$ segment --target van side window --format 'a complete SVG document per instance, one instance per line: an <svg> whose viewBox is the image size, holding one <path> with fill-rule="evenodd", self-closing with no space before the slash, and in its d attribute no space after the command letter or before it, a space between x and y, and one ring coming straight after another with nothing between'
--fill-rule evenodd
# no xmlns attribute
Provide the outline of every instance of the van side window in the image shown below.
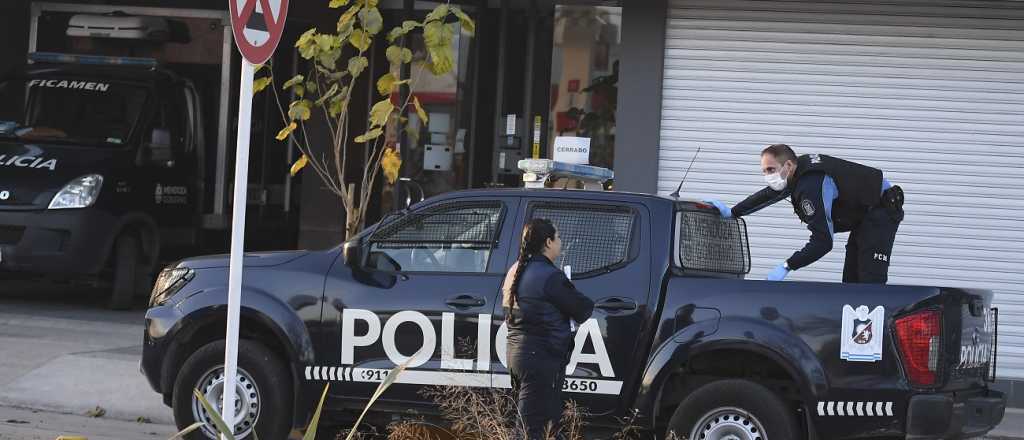
<svg viewBox="0 0 1024 440"><path fill-rule="evenodd" d="M450 203L409 214L383 226L369 238L368 267L381 270L413 272L486 273L490 256L495 248L504 209L500 201Z"/></svg>
<svg viewBox="0 0 1024 440"><path fill-rule="evenodd" d="M558 261L554 262L558 267L571 266L574 277L583 277L609 271L629 261L637 222L637 213L629 207L609 205L600 205L565 202L542 202L530 204L529 218L545 218L551 220L559 232L562 242L562 255Z"/></svg>

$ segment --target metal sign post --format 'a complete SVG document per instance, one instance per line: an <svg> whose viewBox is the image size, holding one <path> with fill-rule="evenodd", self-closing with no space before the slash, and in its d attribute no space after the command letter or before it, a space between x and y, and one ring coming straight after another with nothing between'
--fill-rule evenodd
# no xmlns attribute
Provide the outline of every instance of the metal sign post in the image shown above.
<svg viewBox="0 0 1024 440"><path fill-rule="evenodd" d="M231 22L235 42L244 59L241 64L233 205L230 258L223 394L221 415L229 429L236 431L236 410L237 366L240 307L247 197L252 97L255 65L264 63L273 53L282 35L287 12L288 0L228 0L231 13ZM228 439L222 432L221 440Z"/></svg>

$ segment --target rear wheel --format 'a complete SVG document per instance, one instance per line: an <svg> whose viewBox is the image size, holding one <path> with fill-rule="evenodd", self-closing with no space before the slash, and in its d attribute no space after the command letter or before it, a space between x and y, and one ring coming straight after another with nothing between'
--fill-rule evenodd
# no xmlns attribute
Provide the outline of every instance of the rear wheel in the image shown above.
<svg viewBox="0 0 1024 440"><path fill-rule="evenodd" d="M785 440L802 438L794 413L780 397L769 389L751 381L739 379L729 379L710 383L699 388L687 397L678 407L670 420L668 430L677 439L702 440Z"/></svg>
<svg viewBox="0 0 1024 440"><path fill-rule="evenodd" d="M235 408L238 419L234 428L236 439L254 439L253 431L262 439L285 439L291 427L292 397L290 377L285 363L259 342L244 339L239 341L237 377L235 389ZM185 438L192 440L218 439L218 432L210 416L192 391L199 390L216 411L221 412L224 389L224 341L216 341L203 346L190 356L183 365L174 383L172 404L175 421L179 429L184 429L197 422L203 423L202 427Z"/></svg>
<svg viewBox="0 0 1024 440"><path fill-rule="evenodd" d="M115 244L113 266L113 276L109 308L117 310L124 310L130 308L135 298L145 296L151 287L148 259L143 254L141 242L136 235L124 235L119 237Z"/></svg>

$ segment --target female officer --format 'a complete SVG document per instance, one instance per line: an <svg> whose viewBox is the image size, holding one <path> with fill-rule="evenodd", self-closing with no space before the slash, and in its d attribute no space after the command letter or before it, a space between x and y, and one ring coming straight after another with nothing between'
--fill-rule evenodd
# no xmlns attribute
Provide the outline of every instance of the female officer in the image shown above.
<svg viewBox="0 0 1024 440"><path fill-rule="evenodd" d="M508 331L507 354L513 389L518 398L518 412L523 419L529 440L544 439L546 433L556 434L562 410L561 392L565 369L573 342L569 319L582 323L590 317L594 306L594 302L582 294L553 263L561 254L561 241L555 228L548 219L533 219L524 228L519 258L507 274L503 287L503 303Z"/></svg>

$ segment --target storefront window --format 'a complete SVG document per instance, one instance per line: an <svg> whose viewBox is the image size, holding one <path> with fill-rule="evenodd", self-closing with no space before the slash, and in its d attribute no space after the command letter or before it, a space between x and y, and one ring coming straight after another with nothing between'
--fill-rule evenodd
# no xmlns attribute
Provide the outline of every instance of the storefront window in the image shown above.
<svg viewBox="0 0 1024 440"><path fill-rule="evenodd" d="M618 72L622 8L605 6L570 6L558 5L555 9L551 78L551 121L549 126L547 151L552 152L559 136L571 136L588 138L590 143L590 165L612 168L614 159Z"/></svg>

